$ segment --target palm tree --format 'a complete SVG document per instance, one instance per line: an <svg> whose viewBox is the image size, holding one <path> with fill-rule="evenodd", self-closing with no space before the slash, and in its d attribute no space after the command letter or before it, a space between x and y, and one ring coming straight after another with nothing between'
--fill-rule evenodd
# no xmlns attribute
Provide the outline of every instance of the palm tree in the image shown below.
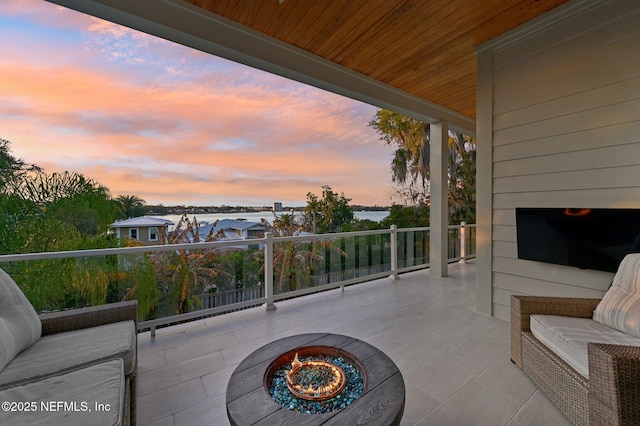
<svg viewBox="0 0 640 426"><path fill-rule="evenodd" d="M300 288L304 288L303 284L310 285L314 265L324 261L326 251L331 250L338 251L342 257L347 254L329 241L314 240L305 242L295 241L280 242L274 245L273 263L274 267L274 277L278 277L277 292L282 293L288 291L294 291ZM262 223L268 232L272 232L274 236L284 237L300 235L304 227L296 221L293 215L284 214L275 218L272 226L268 221L262 219Z"/></svg>
<svg viewBox="0 0 640 426"><path fill-rule="evenodd" d="M430 159L430 124L387 110L379 110L369 125L378 131L381 140L396 148L391 164L392 178L393 182L398 185L397 190L399 195L415 204L429 205L430 191L429 183L430 175L429 163ZM448 184L450 215L450 223L465 220L469 222L475 222L475 139L455 132L449 132L448 145Z"/></svg>
<svg viewBox="0 0 640 426"><path fill-rule="evenodd" d="M115 200L125 218L129 218L138 216L142 213L142 209L145 203L145 200L135 195L119 195Z"/></svg>
<svg viewBox="0 0 640 426"><path fill-rule="evenodd" d="M231 275L215 266L221 250L217 249L189 250L182 249L168 252L156 252L149 257L154 265L161 284L161 290L167 301L172 307L176 314L186 313L194 309L201 300L196 296L207 287L215 286L215 278L220 274ZM191 243L217 241L222 234L211 231L206 235L200 235L198 222L195 218L191 222L185 214L180 220L170 235L159 235L170 244ZM163 234L164 230L159 231Z"/></svg>
<svg viewBox="0 0 640 426"><path fill-rule="evenodd" d="M428 198L429 190L428 180L430 172L429 129L428 125L418 120L387 110L379 110L374 119L368 124L375 129L386 144L397 147L391 163L392 181L399 186L397 192L414 203L425 203Z"/></svg>

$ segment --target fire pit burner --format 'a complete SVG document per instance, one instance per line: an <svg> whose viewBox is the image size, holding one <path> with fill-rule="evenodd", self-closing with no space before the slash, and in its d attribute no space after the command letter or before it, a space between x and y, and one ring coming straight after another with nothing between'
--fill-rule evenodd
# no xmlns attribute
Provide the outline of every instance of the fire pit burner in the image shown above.
<svg viewBox="0 0 640 426"><path fill-rule="evenodd" d="M277 358L267 371L267 379L268 391L273 401L287 409L299 413L316 415L340 410L347 407L360 397L364 388L362 368L345 353L335 348L320 346L310 346L299 349L303 352L294 351L286 353Z"/></svg>
<svg viewBox="0 0 640 426"><path fill-rule="evenodd" d="M291 370L286 373L286 383L289 390L295 395L303 399L314 401L323 401L332 398L340 393L344 388L346 384L346 377L344 371L334 363L322 360L314 360L300 361L296 352Z"/></svg>
<svg viewBox="0 0 640 426"><path fill-rule="evenodd" d="M369 426L394 426L400 424L404 410L405 396L404 382L401 373L391 359L380 350L360 340L347 336L323 333L311 333L292 336L277 340L257 349L243 360L233 372L227 387L226 397L227 413L231 425L302 424L309 426L331 424L365 424ZM292 395L286 384L286 371L295 369L291 364L297 355L301 362L313 360L323 361L338 365L345 375L347 384L336 396L320 401L315 401ZM272 381L279 381L278 394L289 398L289 403L275 402ZM336 378L334 371L321 368L320 376L326 375L326 381L331 382ZM362 380L353 389L351 377L355 372ZM352 399L348 405L346 399ZM303 381L298 377L297 382Z"/></svg>

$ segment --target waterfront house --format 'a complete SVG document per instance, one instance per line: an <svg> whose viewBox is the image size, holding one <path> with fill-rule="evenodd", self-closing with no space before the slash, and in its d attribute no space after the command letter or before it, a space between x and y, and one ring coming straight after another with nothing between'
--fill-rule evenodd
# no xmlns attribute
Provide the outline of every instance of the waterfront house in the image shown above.
<svg viewBox="0 0 640 426"><path fill-rule="evenodd" d="M115 222L111 226L118 238L125 237L138 241L145 245L154 245L167 243L161 240L161 235L168 235L168 227L175 225L171 220L148 216L143 216L123 220ZM164 233L160 231L164 229Z"/></svg>
<svg viewBox="0 0 640 426"><path fill-rule="evenodd" d="M219 235L216 241L228 241L243 240L263 237L266 229L261 223L257 222L249 221L245 219L222 219L212 223L204 223L199 226L198 230L198 234L202 240L209 235ZM193 236L187 235L191 242Z"/></svg>
<svg viewBox="0 0 640 426"><path fill-rule="evenodd" d="M215 233L222 231L224 232L224 240L247 239L263 237L266 230L265 226L258 222L249 221L245 219L222 219L209 226L213 227ZM208 233L203 230L200 233L205 235Z"/></svg>

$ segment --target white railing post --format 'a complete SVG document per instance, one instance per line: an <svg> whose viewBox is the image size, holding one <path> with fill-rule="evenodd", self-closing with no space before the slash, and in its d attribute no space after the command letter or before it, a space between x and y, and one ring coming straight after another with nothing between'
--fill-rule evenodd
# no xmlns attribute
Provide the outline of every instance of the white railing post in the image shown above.
<svg viewBox="0 0 640 426"><path fill-rule="evenodd" d="M390 246L391 262L391 273L389 278L396 281L399 277L397 272L398 270L398 249L397 226L395 225L390 225L390 240L391 248Z"/></svg>
<svg viewBox="0 0 640 426"><path fill-rule="evenodd" d="M277 309L273 301L274 292L273 273L273 248L274 238L272 232L266 232L265 237L266 241L264 251L264 262L265 292L266 302L264 305L266 311L272 311Z"/></svg>
<svg viewBox="0 0 640 426"><path fill-rule="evenodd" d="M466 247L466 234L465 225L467 224L464 221L460 222L460 254L461 258L459 262L460 263L466 263L467 248Z"/></svg>

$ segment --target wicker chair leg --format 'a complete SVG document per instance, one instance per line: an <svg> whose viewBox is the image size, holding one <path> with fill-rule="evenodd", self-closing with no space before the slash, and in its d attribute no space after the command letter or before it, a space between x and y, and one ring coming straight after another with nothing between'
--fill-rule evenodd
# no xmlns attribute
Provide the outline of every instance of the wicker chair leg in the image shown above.
<svg viewBox="0 0 640 426"><path fill-rule="evenodd" d="M130 378L130 425L135 426L137 422L137 407L136 400L137 402L136 385L137 380L136 375L136 371L129 376Z"/></svg>

